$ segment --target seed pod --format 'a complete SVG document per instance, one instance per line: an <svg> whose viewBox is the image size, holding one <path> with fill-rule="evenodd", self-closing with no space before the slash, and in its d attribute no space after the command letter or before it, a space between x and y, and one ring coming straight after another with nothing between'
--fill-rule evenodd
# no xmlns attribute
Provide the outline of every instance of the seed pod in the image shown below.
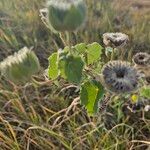
<svg viewBox="0 0 150 150"><path fill-rule="evenodd" d="M14 55L8 57L0 63L0 68L1 74L7 78L7 79L12 81L16 83L23 83L30 79L32 75L38 72L40 68L39 60L38 59L34 52L25 47L24 48L19 51L19 52L14 54Z"/></svg>
<svg viewBox="0 0 150 150"><path fill-rule="evenodd" d="M145 66L150 65L150 54L143 52L139 52L141 53L138 53L134 55L132 61L133 59L134 64L142 66Z"/></svg>
<svg viewBox="0 0 150 150"><path fill-rule="evenodd" d="M86 16L86 6L83 0L51 0L47 2L48 16L48 20L50 27L54 28L57 31L63 32L64 31L73 31L77 29L84 23Z"/></svg>
<svg viewBox="0 0 150 150"><path fill-rule="evenodd" d="M106 46L110 46L114 48L118 47L122 47L126 45L129 41L129 39L128 35L118 32L116 33L104 33L103 36L103 42Z"/></svg>
<svg viewBox="0 0 150 150"><path fill-rule="evenodd" d="M142 76L146 79L147 83L150 83L150 54L144 52L140 52L140 53L135 54L132 59L133 63L135 64L135 68L140 72Z"/></svg>
<svg viewBox="0 0 150 150"><path fill-rule="evenodd" d="M104 84L104 85L108 91L118 94L129 93L136 90L138 88L138 84L139 76L138 71L127 62L123 61L111 61L104 65L104 66L102 70L102 79L100 80L103 80L102 84Z"/></svg>

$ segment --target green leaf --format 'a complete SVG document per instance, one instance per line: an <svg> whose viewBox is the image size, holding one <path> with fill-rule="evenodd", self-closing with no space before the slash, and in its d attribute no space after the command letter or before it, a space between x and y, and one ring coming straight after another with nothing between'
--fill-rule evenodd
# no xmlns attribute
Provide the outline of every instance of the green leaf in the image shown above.
<svg viewBox="0 0 150 150"><path fill-rule="evenodd" d="M87 63L88 65L93 64L93 63L98 61L100 58L102 53L102 49L101 45L96 42L93 43L88 45L87 48L87 52L86 50L87 54Z"/></svg>
<svg viewBox="0 0 150 150"><path fill-rule="evenodd" d="M79 54L83 54L86 50L86 44L85 43L81 43L74 46L74 47L77 51Z"/></svg>
<svg viewBox="0 0 150 150"><path fill-rule="evenodd" d="M73 57L68 58L66 66L66 70L65 71L68 81L79 84L82 78L82 73L84 65L84 63L81 58L82 57L75 57L71 56Z"/></svg>
<svg viewBox="0 0 150 150"><path fill-rule="evenodd" d="M150 99L150 86L146 86L146 87L141 88L140 93L140 95L146 98Z"/></svg>
<svg viewBox="0 0 150 150"><path fill-rule="evenodd" d="M62 59L60 60L59 61L59 68L61 77L64 77L62 78L67 79L65 71L66 69L65 70L66 66L66 61L68 60Z"/></svg>
<svg viewBox="0 0 150 150"><path fill-rule="evenodd" d="M96 113L97 113L98 109L98 102L103 98L104 92L105 92L103 87L100 82L98 82L94 80L90 81L88 81L83 84L82 83L80 95L81 104L85 106L89 114L92 115Z"/></svg>
<svg viewBox="0 0 150 150"><path fill-rule="evenodd" d="M59 74L58 65L58 53L54 53L49 57L49 61L48 74L49 78L54 79L56 79L57 78Z"/></svg>
<svg viewBox="0 0 150 150"><path fill-rule="evenodd" d="M62 76L65 80L66 79L65 70L66 63L67 59L68 52L66 51L60 51L59 54L58 67L58 68L60 71L61 78Z"/></svg>
<svg viewBox="0 0 150 150"><path fill-rule="evenodd" d="M72 82L78 84L79 84L82 78L82 70L83 72L84 63L81 58L82 57L77 56L69 55L71 54L64 53L62 56L62 53L59 61L59 67L61 76L66 79L70 82Z"/></svg>

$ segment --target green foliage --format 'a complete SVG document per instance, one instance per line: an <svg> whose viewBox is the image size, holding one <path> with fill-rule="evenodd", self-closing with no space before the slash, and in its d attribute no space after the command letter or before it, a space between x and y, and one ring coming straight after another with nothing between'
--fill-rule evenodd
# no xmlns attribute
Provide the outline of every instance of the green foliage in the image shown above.
<svg viewBox="0 0 150 150"><path fill-rule="evenodd" d="M102 47L99 43L95 42L94 42L91 44L86 45L85 43L81 43L74 46L75 49L79 55L82 54L84 55L85 59L85 63L88 65L92 64L100 60L101 58L102 51Z"/></svg>
<svg viewBox="0 0 150 150"><path fill-rule="evenodd" d="M60 76L69 81L70 82L77 84L79 84L82 78L82 74L84 65L84 63L81 57L79 56L75 56L71 54L68 53L68 52L62 51L64 52L59 52L59 54L57 53L53 53L49 58L49 66L48 70L49 78L54 79L56 79L60 73Z"/></svg>
<svg viewBox="0 0 150 150"><path fill-rule="evenodd" d="M81 89L80 97L81 103L81 104L85 106L89 114L92 115L96 113L97 113L98 109L98 103L103 97L104 93L104 89L100 82L98 82L94 80L90 81L88 81L82 84Z"/></svg>
<svg viewBox="0 0 150 150"><path fill-rule="evenodd" d="M98 109L98 101L102 98L104 93L104 89L100 82L94 81L88 81L82 84L86 78L83 79L84 73L83 75L83 71L85 71L85 65L83 64L87 63L87 65L94 64L92 63L97 62L100 60L102 51L101 52L102 48L99 43L94 42L94 43L86 45L85 43L81 43L76 45L71 48L67 47L67 46L62 50L52 54L49 58L49 63L48 72L49 78L54 79L56 79L59 75L63 78L67 80L67 81L78 85L83 84L82 85L81 88L81 104L83 104L86 108L89 114L92 115L96 113ZM88 78L88 75L86 72L84 72Z"/></svg>
<svg viewBox="0 0 150 150"><path fill-rule="evenodd" d="M77 44L74 46L75 50L79 53L77 54L84 54L86 50L86 44L84 43L79 43L81 44Z"/></svg>
<svg viewBox="0 0 150 150"><path fill-rule="evenodd" d="M141 88L140 92L141 96L142 96L146 98L150 99L150 86L146 86L146 87Z"/></svg>
<svg viewBox="0 0 150 150"><path fill-rule="evenodd" d="M57 53L53 53L49 58L49 63L48 72L49 78L54 79L56 79L57 78L59 74L58 65L58 54Z"/></svg>
<svg viewBox="0 0 150 150"><path fill-rule="evenodd" d="M76 45L71 48L70 48L67 46L62 50L57 53L53 53L49 58L48 76L52 79L56 79L58 76L59 75L70 82L78 84L81 82L82 77L84 68L84 64L87 63L87 65L92 64L100 60L102 52L102 48L99 43L94 42L94 43L86 45L85 43L81 43Z"/></svg>
<svg viewBox="0 0 150 150"><path fill-rule="evenodd" d="M70 54L66 54L68 55L62 56L64 57L62 60L62 57L59 61L59 68L62 76L65 78L69 81L74 83L79 84L82 78L82 73L84 65L84 63L81 58L80 56L74 56Z"/></svg>
<svg viewBox="0 0 150 150"><path fill-rule="evenodd" d="M102 47L100 46L101 45L96 42L93 43L88 45L87 48L87 52L86 50L87 54L87 63L88 65L93 64L93 63L98 61L99 59L100 61L100 57L102 53Z"/></svg>

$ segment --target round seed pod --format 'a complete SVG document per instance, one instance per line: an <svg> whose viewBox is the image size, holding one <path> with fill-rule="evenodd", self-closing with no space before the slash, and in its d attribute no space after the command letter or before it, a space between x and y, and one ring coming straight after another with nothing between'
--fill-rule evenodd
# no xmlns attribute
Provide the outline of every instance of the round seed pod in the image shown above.
<svg viewBox="0 0 150 150"><path fill-rule="evenodd" d="M103 81L102 84L105 86L107 90L113 93L118 94L129 93L136 90L138 87L138 83L139 75L137 70L128 63L123 61L110 61L103 67L102 72L102 77L101 77Z"/></svg>
<svg viewBox="0 0 150 150"><path fill-rule="evenodd" d="M149 54L145 52L141 52L136 54L135 54L132 59L133 63L134 63L136 68L141 74L141 76L142 76L146 79L147 83L150 83L150 54Z"/></svg>
<svg viewBox="0 0 150 150"><path fill-rule="evenodd" d="M141 53L137 53L134 55L132 61L133 59L134 64L142 66L145 66L150 65L150 54L143 52L139 52Z"/></svg>
<svg viewBox="0 0 150 150"><path fill-rule="evenodd" d="M8 57L0 63L0 70L1 74L7 78L9 80L10 80L15 83L23 83L29 80L33 74L37 73L39 71L40 67L39 61L37 57L34 52L25 47L18 52L13 55Z"/></svg>
<svg viewBox="0 0 150 150"><path fill-rule="evenodd" d="M48 16L48 20L50 27L51 27L55 30L60 32L67 31L72 31L76 30L84 23L86 16L86 5L83 0L51 0L47 2Z"/></svg>
<svg viewBox="0 0 150 150"><path fill-rule="evenodd" d="M129 41L129 39L128 35L127 35L123 33L117 32L115 33L104 33L103 36L103 42L106 46L110 46L114 48L117 47L122 47L126 45Z"/></svg>

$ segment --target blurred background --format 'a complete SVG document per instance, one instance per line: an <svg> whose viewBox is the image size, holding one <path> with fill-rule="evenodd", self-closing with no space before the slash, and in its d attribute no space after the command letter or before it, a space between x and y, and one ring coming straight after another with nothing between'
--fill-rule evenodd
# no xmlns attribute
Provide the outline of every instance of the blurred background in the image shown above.
<svg viewBox="0 0 150 150"><path fill-rule="evenodd" d="M75 44L77 42L84 42L88 43L91 42L96 41L102 44L102 34L106 32L123 32L129 35L130 39L130 42L127 48L133 52L142 51L150 51L150 0L86 0L88 7L88 18L85 26L76 33L72 33L72 44ZM0 62L7 56L17 51L21 48L25 46L32 47L38 56L41 62L42 66L47 67L47 58L51 52L55 51L57 47L63 47L58 35L54 34L43 24L39 15L39 10L45 7L45 0L0 0Z"/></svg>

